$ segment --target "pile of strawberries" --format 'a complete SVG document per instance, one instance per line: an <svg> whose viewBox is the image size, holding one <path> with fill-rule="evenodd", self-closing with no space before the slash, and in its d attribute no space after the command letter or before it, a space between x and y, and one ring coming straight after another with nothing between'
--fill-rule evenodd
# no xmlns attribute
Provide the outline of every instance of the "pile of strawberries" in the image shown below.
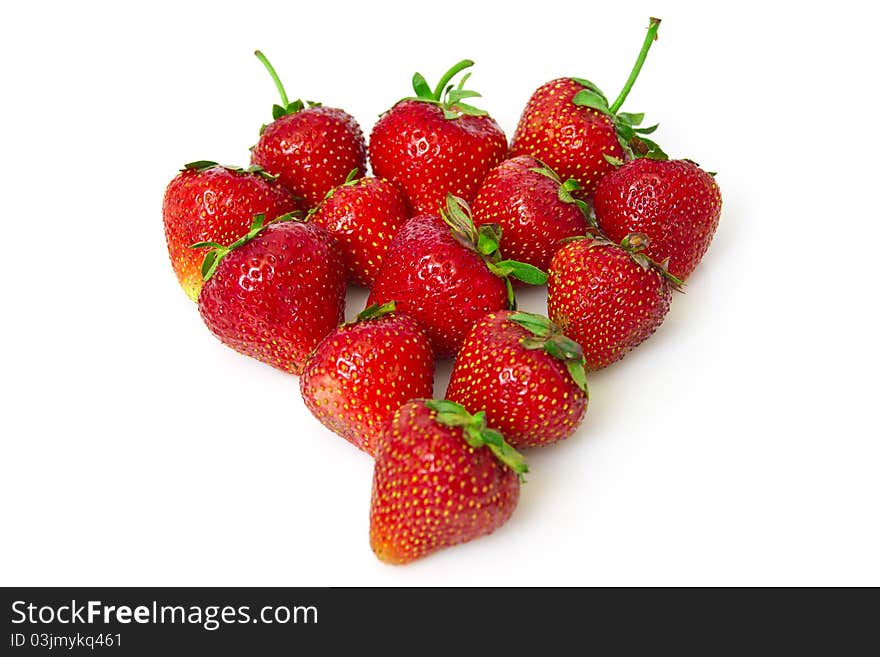
<svg viewBox="0 0 880 657"><path fill-rule="evenodd" d="M273 122L262 127L247 169L202 161L189 164L168 184L163 207L165 234L174 271L212 333L234 350L298 376L306 406L321 423L375 458L370 525L371 547L381 560L401 564L492 532L509 518L517 504L525 463L517 449L543 446L569 437L584 419L588 404L587 373L611 365L651 335L665 317L673 295L703 257L718 224L722 198L713 176L690 160L671 160L649 136L658 126L642 127L643 115L619 111L657 34L659 20L652 18L638 60L620 95L611 103L595 84L581 78L558 78L538 88L528 101L510 145L495 120L470 103L480 94L466 88L471 60L455 64L432 89L419 73L413 77L414 96L399 101L376 122L367 148L359 124L346 112L311 102L290 101L271 64L257 51L281 94L281 103L273 107ZM516 311L515 292L519 286L547 284L548 316ZM347 283L369 287L367 307L352 323L343 323ZM445 400L432 400L435 358L456 358Z"/></svg>

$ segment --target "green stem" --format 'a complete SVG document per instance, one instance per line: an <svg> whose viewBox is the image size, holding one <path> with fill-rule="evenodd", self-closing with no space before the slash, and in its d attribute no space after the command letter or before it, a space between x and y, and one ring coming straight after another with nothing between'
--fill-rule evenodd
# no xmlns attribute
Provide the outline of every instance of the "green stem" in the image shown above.
<svg viewBox="0 0 880 657"><path fill-rule="evenodd" d="M287 107L289 103L288 97L281 81L274 68L265 56L260 50L256 50L254 54L260 61L268 71L274 82L276 87L280 94L283 107Z"/></svg>
<svg viewBox="0 0 880 657"><path fill-rule="evenodd" d="M637 78L640 72L651 46L657 37L657 33L661 20L657 18L651 17L648 31L638 57L629 77L619 95L610 108L611 114L616 114L624 102Z"/></svg>
<svg viewBox="0 0 880 657"><path fill-rule="evenodd" d="M433 93L435 100L440 101L446 86L455 75L456 75L461 71L474 65L473 60L462 60L448 70L440 80L435 88Z"/></svg>

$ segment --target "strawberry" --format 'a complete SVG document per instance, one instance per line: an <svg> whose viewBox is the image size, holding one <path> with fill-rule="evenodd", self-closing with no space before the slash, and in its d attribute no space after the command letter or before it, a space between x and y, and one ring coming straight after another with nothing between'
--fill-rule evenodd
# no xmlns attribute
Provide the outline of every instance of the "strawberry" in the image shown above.
<svg viewBox="0 0 880 657"><path fill-rule="evenodd" d="M598 370L620 359L652 334L662 322L669 308L672 288L679 286L681 282L643 254L648 242L646 235L636 233L626 237L619 246L601 237L574 238L557 251L551 262L548 281L548 314L564 333L582 346L587 370Z"/></svg>
<svg viewBox="0 0 880 657"><path fill-rule="evenodd" d="M192 248L210 248L204 259L202 271L205 282L198 300L201 316L211 332L229 347L284 371L298 374L312 349L343 321L345 294L345 275L342 261L329 234L320 226L292 221L290 214L265 227L263 215L256 215L248 234L228 246L212 242L194 244Z"/></svg>
<svg viewBox="0 0 880 657"><path fill-rule="evenodd" d="M583 194L590 195L602 177L613 171L613 164L607 160L617 161L634 156L629 143L639 134L642 145L650 146L649 151L641 154L647 157L662 153L657 145L644 136L654 131L657 126L638 128L645 115L618 112L639 74L650 46L656 38L660 20L652 17L645 41L630 76L616 100L611 104L595 84L583 78L559 78L546 83L533 93L522 115L511 144L511 152L515 155L532 155L544 162L563 179L575 179L579 184Z"/></svg>
<svg viewBox="0 0 880 657"><path fill-rule="evenodd" d="M473 65L473 61L465 60L450 68L432 92L421 73L414 74L413 85L416 96L402 100L382 115L372 131L369 148L370 160L374 174L397 182L404 189L414 214L435 213L442 207L447 192L471 202L487 172L505 157L507 150L506 138L499 126L486 112L461 101L480 95L463 87L470 74L465 75L457 87L449 83L461 71Z"/></svg>
<svg viewBox="0 0 880 657"><path fill-rule="evenodd" d="M446 209L439 215L419 215L409 220L394 238L389 246L368 299L368 304L382 304L395 300L398 309L419 321L431 340L437 357L444 358L455 354L465 336L475 322L487 312L512 307L514 298L509 276L534 284L546 282L546 275L532 266L512 260L502 260L499 250L500 232L494 225L483 226L478 230L474 227L467 204L461 199L448 195Z"/></svg>
<svg viewBox="0 0 880 657"><path fill-rule="evenodd" d="M573 433L585 415L589 398L584 367L584 352L577 343L563 335L560 329L546 317L524 312L499 311L485 315L472 329L463 343L450 378L446 399L456 402L471 410L486 411L490 423L502 433L511 445L518 448L544 445L564 439Z"/></svg>
<svg viewBox="0 0 880 657"><path fill-rule="evenodd" d="M256 55L264 65L273 79L281 97L282 104L273 106L273 122L262 127L257 144L253 147L251 161L278 176L281 183L304 200L307 207L312 207L322 200L329 190L344 182L352 169L357 169L359 177L366 173L366 149L361 129L354 118L340 109L326 107L310 101L305 105L301 100L289 101L285 90L273 67L259 50Z"/></svg>
<svg viewBox="0 0 880 657"><path fill-rule="evenodd" d="M310 213L311 221L325 227L334 238L342 253L350 279L361 285L368 287L372 285L384 255L393 237L410 216L405 196L395 184L385 179L368 177L353 179L357 172L353 170L348 181L328 192L326 198Z"/></svg>
<svg viewBox="0 0 880 657"><path fill-rule="evenodd" d="M405 564L443 548L466 542L488 534L503 525L512 514L518 502L521 476L528 471L522 457L506 443L499 432L486 426L486 413L471 415L461 406L450 401L412 400L398 409L380 438L375 460L370 522L370 540L372 549L380 560L394 564Z"/></svg>
<svg viewBox="0 0 880 657"><path fill-rule="evenodd" d="M638 159L625 164L602 180L596 190L594 199L596 216L600 227L610 239L617 241L633 232L642 232L651 239L644 253L656 261L668 260L668 271L683 281L693 272L708 248L719 222L722 201L719 188L712 175L689 160L662 160Z"/></svg>
<svg viewBox="0 0 880 657"><path fill-rule="evenodd" d="M394 311L396 305L392 302L381 306L371 306L358 315L356 322L342 325L326 337L309 357L300 380L302 395L307 407L323 425L373 456L381 431L399 407L411 399L431 396L433 391L434 360L430 342L414 319Z"/></svg>
<svg viewBox="0 0 880 657"><path fill-rule="evenodd" d="M546 271L553 253L557 250L561 239L584 234L590 225L591 217L588 206L581 200L574 197L571 193L579 189L579 185L573 178L563 183L554 172L531 156L520 156L506 160L490 172L484 181L473 205L474 223L478 226L490 223L500 225L504 239L504 249L507 256Z"/></svg>
<svg viewBox="0 0 880 657"><path fill-rule="evenodd" d="M189 245L197 242L210 241L230 243L247 233L254 215L260 213L272 220L284 214L297 211L298 204L295 198L260 167L256 166L247 169L220 165L215 162L200 161L187 164L169 184L165 193L163 205L163 218L166 241L172 266L180 284L188 296L196 301L203 283L200 271L203 256L189 249Z"/></svg>

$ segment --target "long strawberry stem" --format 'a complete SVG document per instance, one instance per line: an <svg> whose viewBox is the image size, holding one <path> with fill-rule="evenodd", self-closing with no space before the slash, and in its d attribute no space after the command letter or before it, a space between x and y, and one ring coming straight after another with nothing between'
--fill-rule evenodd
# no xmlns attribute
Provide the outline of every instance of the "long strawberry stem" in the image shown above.
<svg viewBox="0 0 880 657"><path fill-rule="evenodd" d="M284 87L277 73L272 65L266 57L260 50L256 50L254 53L267 70L273 80L282 100L282 105L286 108L289 104L289 100Z"/></svg>
<svg viewBox="0 0 880 657"><path fill-rule="evenodd" d="M634 66L623 88L615 101L610 107L611 115L616 114L626 99L640 73L642 67L653 42L657 40L657 34L661 20L657 18L651 17L647 33L643 44Z"/></svg>
<svg viewBox="0 0 880 657"><path fill-rule="evenodd" d="M461 71L474 65L474 61L465 59L456 64L445 73L436 86L433 93L434 99L440 101L446 86L452 79L456 75Z"/></svg>

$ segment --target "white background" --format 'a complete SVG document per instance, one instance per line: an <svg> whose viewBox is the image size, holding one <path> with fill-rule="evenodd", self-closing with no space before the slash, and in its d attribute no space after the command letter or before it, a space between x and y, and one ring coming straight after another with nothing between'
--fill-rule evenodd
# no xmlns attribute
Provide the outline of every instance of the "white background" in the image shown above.
<svg viewBox="0 0 880 657"><path fill-rule="evenodd" d="M835 13L814 13L810 3L762 3L724 11L714 3L384 3L237 2L151 3L135 10L124 3L5 3L0 13L2 222L2 456L0 460L0 583L7 585L880 584L876 323L877 221L876 10L863 3L834 3ZM278 67L291 95L344 107L369 131L378 114L403 95L416 68L433 81L460 57L476 59L472 84L510 137L527 97L541 83L564 74L588 77L614 96L630 70L650 15L663 17L660 37L625 108L662 123L657 137L671 154L693 158L718 175L725 206L715 242L655 337L617 365L591 377L592 404L582 429L562 445L528 453L532 471L513 519L494 535L402 568L379 564L367 543L372 461L313 421L299 396L297 379L233 353L214 339L176 283L165 252L160 209L164 187L182 163L202 158L245 164L260 124L269 120L275 89L251 51L260 46ZM523 296L526 309L543 310L540 292ZM447 367L440 369L437 394L445 389ZM351 300L349 316L360 308L362 293Z"/></svg>

